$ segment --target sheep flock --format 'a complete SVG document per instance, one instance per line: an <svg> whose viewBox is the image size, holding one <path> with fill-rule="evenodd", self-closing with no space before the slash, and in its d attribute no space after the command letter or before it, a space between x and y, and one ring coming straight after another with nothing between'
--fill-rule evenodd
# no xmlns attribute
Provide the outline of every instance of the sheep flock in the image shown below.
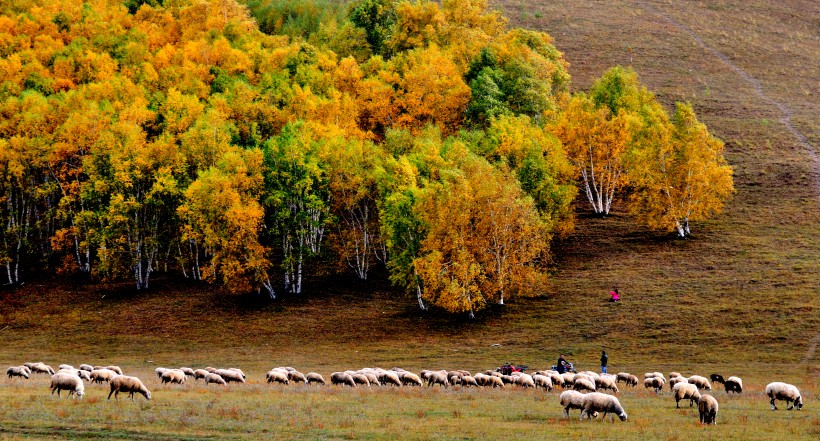
<svg viewBox="0 0 820 441"><path fill-rule="evenodd" d="M187 384L199 384L204 388L227 387L231 384L266 383L271 386L290 387L301 384L305 387L372 388L404 388L408 387L449 388L529 389L550 392L559 388L564 390L558 400L564 418L569 418L570 409L580 409L580 419L605 419L608 414L611 420L616 416L623 421L627 420L627 414L616 396L621 392L620 388L636 388L639 382L638 377L627 372L609 374L590 371L559 373L552 370L539 370L531 373L517 372L507 375L492 369L474 373L464 370L424 370L413 372L397 367L387 369L372 367L333 372L326 377L316 372L304 373L290 366L277 366L266 372L264 379L250 379L241 369L234 367L221 368L157 367L154 371L157 378L150 382L126 374L120 366L82 364L77 368L67 364L60 364L57 370L42 362L29 362L7 368L8 381L26 381L37 375L50 376L49 391L61 398L61 391L67 391L69 396L81 400L86 393L84 382L93 385L108 384L107 400L116 399L121 391L133 402L136 393L146 400L152 400L152 394L146 383L154 387L176 387ZM712 374L709 378L698 375L684 376L677 372L671 372L668 379L662 372L646 372L644 376L644 386L653 395L662 395L667 384L676 408L680 408L681 401L689 401L689 407L697 406L700 424L717 424L718 402L714 396L702 392L713 390L710 382L724 384L725 396L746 392L740 377L730 376L725 379L720 374ZM786 401L788 410L801 410L804 398L796 386L781 382L772 382L765 387L765 396L770 399L771 409L777 411L776 400Z"/></svg>

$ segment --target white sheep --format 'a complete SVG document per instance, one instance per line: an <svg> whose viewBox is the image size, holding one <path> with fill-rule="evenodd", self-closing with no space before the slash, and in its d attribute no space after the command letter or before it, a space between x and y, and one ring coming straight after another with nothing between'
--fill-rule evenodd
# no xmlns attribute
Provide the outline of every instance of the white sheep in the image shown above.
<svg viewBox="0 0 820 441"><path fill-rule="evenodd" d="M670 380L673 378L683 376L680 373L676 372L670 372L669 376Z"/></svg>
<svg viewBox="0 0 820 441"><path fill-rule="evenodd" d="M226 385L227 383L221 376L215 373L211 373L206 371L206 373L203 378L206 385L212 383L223 385Z"/></svg>
<svg viewBox="0 0 820 441"><path fill-rule="evenodd" d="M72 365L64 364L60 364L58 368L58 370L75 370L75 369Z"/></svg>
<svg viewBox="0 0 820 441"><path fill-rule="evenodd" d="M701 398L701 396L696 385L689 383L679 382L674 386L673 390L676 403L676 408L679 408L679 403L681 400L690 399L690 407Z"/></svg>
<svg viewBox="0 0 820 441"><path fill-rule="evenodd" d="M123 371L119 366L110 365L105 367L105 368L111 370L115 372L119 375L123 375Z"/></svg>
<svg viewBox="0 0 820 441"><path fill-rule="evenodd" d="M109 401L111 396L113 393L117 401L119 392L128 393L132 401L134 400L134 393L141 393L147 400L151 400L151 394L138 377L126 376L120 374L109 381L110 389L108 397Z"/></svg>
<svg viewBox="0 0 820 441"><path fill-rule="evenodd" d="M617 415L621 421L625 421L627 419L627 415L620 403L618 399L614 396L601 393L593 392L583 396L583 407L580 418L582 421L585 415L590 418L592 417L592 412L603 412L602 419L606 416L607 413Z"/></svg>
<svg viewBox="0 0 820 441"><path fill-rule="evenodd" d="M234 370L228 369L218 369L215 373L222 377L226 382L232 382L245 383L245 379L241 373Z"/></svg>
<svg viewBox="0 0 820 441"><path fill-rule="evenodd" d="M195 380L202 379L204 379L206 375L211 373L204 369L197 369L193 371L193 376Z"/></svg>
<svg viewBox="0 0 820 441"><path fill-rule="evenodd" d="M624 372L619 372L616 376L616 383L620 382L624 382L628 386L636 386L637 384L638 378L630 373Z"/></svg>
<svg viewBox="0 0 820 441"><path fill-rule="evenodd" d="M192 368L186 367L182 367L178 369L180 370L187 376L194 377L194 371Z"/></svg>
<svg viewBox="0 0 820 441"><path fill-rule="evenodd" d="M564 406L563 416L569 419L569 409L576 409L583 410L584 406L584 394L574 390L569 390L561 393L559 398L561 406ZM598 417L597 412L594 413L593 417Z"/></svg>
<svg viewBox="0 0 820 441"><path fill-rule="evenodd" d="M775 400L784 400L787 404L787 410L795 409L800 410L803 404L801 395L798 389L793 385L781 382L772 382L766 386L765 392L770 399L772 410L776 410ZM788 407L791 402L791 407Z"/></svg>
<svg viewBox="0 0 820 441"><path fill-rule="evenodd" d="M81 399L84 394L84 385L79 376L73 374L62 372L64 373L57 373L51 376L50 386L51 394L57 391L59 397L61 390L67 390L70 397L73 394Z"/></svg>
<svg viewBox="0 0 820 441"><path fill-rule="evenodd" d="M724 386L726 393L733 392L738 393L742 393L743 386L742 383L742 379L738 377L734 376L730 376L730 377L724 381Z"/></svg>
<svg viewBox="0 0 820 441"><path fill-rule="evenodd" d="M536 388L540 387L547 391L552 391L553 387L551 378L549 376L541 375L534 375L532 377L534 384Z"/></svg>
<svg viewBox="0 0 820 441"><path fill-rule="evenodd" d="M399 376L396 372L390 371L382 371L379 378L380 382L385 385L390 384L397 386L402 386L402 382Z"/></svg>
<svg viewBox="0 0 820 441"><path fill-rule="evenodd" d="M619 390L613 377L609 376L600 376L595 380L596 390L603 390L607 389L612 390L615 394L619 393Z"/></svg>
<svg viewBox="0 0 820 441"><path fill-rule="evenodd" d="M241 369L237 368L228 368L227 370L233 371L240 374L243 379L245 379L247 378L245 374Z"/></svg>
<svg viewBox="0 0 820 441"><path fill-rule="evenodd" d="M41 373L53 375L56 373L52 367L41 362L26 364L24 365L29 368L32 373Z"/></svg>
<svg viewBox="0 0 820 441"><path fill-rule="evenodd" d="M356 384L359 384L370 387L370 383L368 379L365 375L357 373L351 376Z"/></svg>
<svg viewBox="0 0 820 441"><path fill-rule="evenodd" d="M294 370L289 372L288 373L288 377L290 381L296 382L303 383L307 384L308 382L306 376L302 373L298 371Z"/></svg>
<svg viewBox="0 0 820 441"><path fill-rule="evenodd" d="M649 377L644 379L644 384L645 388L653 388L656 393L660 392L662 388L665 383L664 380L658 377Z"/></svg>
<svg viewBox="0 0 820 441"><path fill-rule="evenodd" d="M161 367L157 367L155 370L155 374L156 374L158 378L162 378L163 374L164 374L171 369Z"/></svg>
<svg viewBox="0 0 820 441"><path fill-rule="evenodd" d="M27 367L23 366L16 366L7 368L7 374L9 378L15 377L20 377L25 379L29 379L30 371Z"/></svg>
<svg viewBox="0 0 820 441"><path fill-rule="evenodd" d="M278 369L273 369L266 373L266 377L267 383L275 382L288 385L289 384L289 380L288 376L287 371L283 371Z"/></svg>
<svg viewBox="0 0 820 441"><path fill-rule="evenodd" d="M522 374L517 376L516 383L518 385L525 388L535 388L536 386L533 377L526 373L522 373Z"/></svg>
<svg viewBox="0 0 820 441"><path fill-rule="evenodd" d="M698 389L712 390L711 385L708 380L708 379L702 376L697 375L693 375L688 378L688 382L697 386Z"/></svg>
<svg viewBox="0 0 820 441"><path fill-rule="evenodd" d="M368 371L361 374L359 375L364 375L367 379L369 383L369 385L374 386L381 386L381 384L376 374Z"/></svg>
<svg viewBox="0 0 820 441"><path fill-rule="evenodd" d="M438 384L445 388L449 386L449 382L447 377L446 372L442 373L437 371L423 371L426 376L427 385L432 386ZM422 377L423 379L426 377Z"/></svg>
<svg viewBox="0 0 820 441"><path fill-rule="evenodd" d="M326 383L323 377L319 374L314 372L310 372L305 376L306 382L307 384L318 383L323 385L327 384Z"/></svg>
<svg viewBox="0 0 820 441"><path fill-rule="evenodd" d="M677 377L672 377L669 381L670 387L670 391L673 390L674 386L679 383L683 382L684 383L688 383L688 379L687 377L679 376L675 376Z"/></svg>
<svg viewBox="0 0 820 441"><path fill-rule="evenodd" d="M464 375L461 379L461 384L464 386L474 386L478 387L479 385L474 377L470 375Z"/></svg>
<svg viewBox="0 0 820 441"><path fill-rule="evenodd" d="M110 380L117 376L116 372L112 371L108 369L97 369L92 371L90 375L91 381L95 382L100 384L104 382L110 382Z"/></svg>
<svg viewBox="0 0 820 441"><path fill-rule="evenodd" d="M161 379L161 383L165 384L166 383L172 383L181 384L185 382L186 376L184 372L180 370L176 369L170 369L162 374Z"/></svg>
<svg viewBox="0 0 820 441"><path fill-rule="evenodd" d="M356 387L356 384L351 375L344 372L335 372L331 374L331 384L336 385L346 385L352 387Z"/></svg>
<svg viewBox="0 0 820 441"><path fill-rule="evenodd" d="M699 419L701 424L716 424L716 418L718 411L718 403L716 399L708 394L703 394L698 402Z"/></svg>
<svg viewBox="0 0 820 441"><path fill-rule="evenodd" d="M403 385L410 385L421 386L423 385L422 381L416 374L409 372L402 372L400 376Z"/></svg>
<svg viewBox="0 0 820 441"><path fill-rule="evenodd" d="M562 374L561 373L562 380L561 385L565 388L570 387L572 386L574 382L574 378L575 374L570 372L566 372Z"/></svg>
<svg viewBox="0 0 820 441"><path fill-rule="evenodd" d="M93 366L86 364L81 364L79 367L80 370L84 370L89 372L89 373L93 371Z"/></svg>
<svg viewBox="0 0 820 441"><path fill-rule="evenodd" d="M594 381L586 377L576 376L575 381L574 379L573 389L577 391L589 391L594 392L596 389Z"/></svg>

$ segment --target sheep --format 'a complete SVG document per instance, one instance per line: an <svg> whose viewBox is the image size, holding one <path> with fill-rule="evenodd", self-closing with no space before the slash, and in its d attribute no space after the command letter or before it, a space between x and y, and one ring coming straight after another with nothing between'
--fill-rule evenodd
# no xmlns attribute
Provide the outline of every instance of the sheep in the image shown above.
<svg viewBox="0 0 820 441"><path fill-rule="evenodd" d="M656 393L659 393L665 383L661 378L655 377L649 377L644 379L644 384L645 388L653 388Z"/></svg>
<svg viewBox="0 0 820 441"><path fill-rule="evenodd" d="M381 383L386 385L391 384L397 386L402 386L402 382L397 373L390 371L382 371L380 375L379 379Z"/></svg>
<svg viewBox="0 0 820 441"><path fill-rule="evenodd" d="M607 413L617 415L621 421L625 421L627 419L627 415L620 403L618 399L614 396L596 392L592 392L583 396L583 409L582 409L580 418L582 421L585 415L589 418L592 418L591 412L603 412L602 419L606 416Z"/></svg>
<svg viewBox="0 0 820 441"><path fill-rule="evenodd" d="M673 377L669 380L670 390L670 391L673 390L675 384L682 383L680 382L688 383L688 377L678 376L677 377Z"/></svg>
<svg viewBox="0 0 820 441"><path fill-rule="evenodd" d="M464 386L479 386L476 379L472 376L468 375L464 375L461 379L461 384Z"/></svg>
<svg viewBox="0 0 820 441"><path fill-rule="evenodd" d="M574 381L574 376L576 375L570 372L566 372L562 374L561 373L562 380L561 384L563 388L571 387Z"/></svg>
<svg viewBox="0 0 820 441"><path fill-rule="evenodd" d="M211 373L206 370L202 369L197 369L193 371L193 376L195 380L202 379L204 379L207 374Z"/></svg>
<svg viewBox="0 0 820 441"><path fill-rule="evenodd" d="M445 388L449 386L449 382L445 373L428 371L426 374L427 385L430 386L437 384Z"/></svg>
<svg viewBox="0 0 820 441"><path fill-rule="evenodd" d="M215 373L213 373L207 372L204 376L204 381L206 385L213 383L221 385L226 385L227 383L225 379L224 379L219 375Z"/></svg>
<svg viewBox="0 0 820 441"><path fill-rule="evenodd" d="M536 388L536 385L534 381L533 377L528 374L523 373L517 376L516 380L516 384L522 387L527 388Z"/></svg>
<svg viewBox="0 0 820 441"><path fill-rule="evenodd" d="M75 369L72 365L64 364L60 364L58 368L58 370L75 370Z"/></svg>
<svg viewBox="0 0 820 441"><path fill-rule="evenodd" d="M117 376L116 372L112 371L108 369L97 369L92 371L90 375L91 381L100 384L104 382L110 382L110 380Z"/></svg>
<svg viewBox="0 0 820 441"><path fill-rule="evenodd" d="M712 389L711 385L708 380L704 376L693 375L688 378L688 382L697 386L698 390L699 389L711 390Z"/></svg>
<svg viewBox="0 0 820 441"><path fill-rule="evenodd" d="M170 369L162 367L157 367L155 370L155 372L158 378L162 378L163 374L170 370Z"/></svg>
<svg viewBox="0 0 820 441"><path fill-rule="evenodd" d="M611 389L615 394L619 393L619 390L613 378L609 376L602 376L595 380L596 390L600 390Z"/></svg>
<svg viewBox="0 0 820 441"><path fill-rule="evenodd" d="M331 384L336 385L346 385L352 387L356 387L356 384L351 375L347 374L343 372L335 372L331 374Z"/></svg>
<svg viewBox="0 0 820 441"><path fill-rule="evenodd" d="M729 378L724 381L724 386L726 393L732 392L741 393L743 388L742 385L742 380L738 377L734 376L730 376Z"/></svg>
<svg viewBox="0 0 820 441"><path fill-rule="evenodd" d="M422 386L423 384L421 379L416 375L410 372L402 372L400 376L403 385L411 385Z"/></svg>
<svg viewBox="0 0 820 441"><path fill-rule="evenodd" d="M560 398L559 396L560 404L564 407L563 416L569 419L569 409L576 409L583 410L584 406L584 394L577 391L572 390L568 390L561 393ZM598 415L597 412L593 412L593 417L597 418Z"/></svg>
<svg viewBox="0 0 820 441"><path fill-rule="evenodd" d="M587 378L580 377L580 378L576 376L573 387L574 390L579 391L585 391L583 390L594 392L596 389L594 381Z"/></svg>
<svg viewBox="0 0 820 441"><path fill-rule="evenodd" d="M266 373L267 383L277 382L283 384L288 385L290 380L289 379L287 373L277 369L274 369Z"/></svg>
<svg viewBox="0 0 820 441"><path fill-rule="evenodd" d="M676 372L670 372L669 376L670 380L673 378L677 377L681 377L682 375L680 373Z"/></svg>
<svg viewBox="0 0 820 441"><path fill-rule="evenodd" d="M703 394L698 402L699 419L701 424L716 424L716 418L718 410L718 403L716 399L708 394Z"/></svg>
<svg viewBox="0 0 820 441"><path fill-rule="evenodd" d="M679 408L679 403L681 400L690 399L690 407L701 398L698 388L694 384L681 382L675 385L673 389L675 399L676 403L676 408Z"/></svg>
<svg viewBox="0 0 820 441"><path fill-rule="evenodd" d="M111 365L109 366L104 367L115 372L119 375L123 375L123 373L122 369L118 366Z"/></svg>
<svg viewBox="0 0 820 441"><path fill-rule="evenodd" d="M635 386L637 383L637 377L628 373L624 372L620 372L616 374L616 383L624 382L627 386ZM632 384L632 380L634 376L635 382L635 384Z"/></svg>
<svg viewBox="0 0 820 441"><path fill-rule="evenodd" d="M514 377L510 375L502 375L499 377L505 385L508 384L515 384L515 377Z"/></svg>
<svg viewBox="0 0 820 441"><path fill-rule="evenodd" d="M545 376L549 377L553 386L560 386L563 384L563 380L562 376L555 371L545 371Z"/></svg>
<svg viewBox="0 0 820 441"><path fill-rule="evenodd" d="M83 370L77 370L76 373L82 380L90 382L91 381L90 372Z"/></svg>
<svg viewBox="0 0 820 441"><path fill-rule="evenodd" d="M720 383L725 384L725 381L723 376L719 374L711 374L710 376L710 380L714 383Z"/></svg>
<svg viewBox="0 0 820 441"><path fill-rule="evenodd" d="M29 369L24 366L15 366L13 367L8 367L7 372L8 378L16 377L20 377L24 379L29 379L30 373Z"/></svg>
<svg viewBox="0 0 820 441"><path fill-rule="evenodd" d="M79 366L79 370L84 370L89 372L89 373L93 371L94 370L92 366L87 364L82 364Z"/></svg>
<svg viewBox="0 0 820 441"><path fill-rule="evenodd" d="M242 374L234 370L226 369L218 369L215 373L223 378L227 382L234 382L245 383L245 379Z"/></svg>
<svg viewBox="0 0 820 441"><path fill-rule="evenodd" d="M64 373L77 376L85 381L91 381L89 372L72 368L62 368L56 373Z"/></svg>
<svg viewBox="0 0 820 441"><path fill-rule="evenodd" d="M237 368L228 368L227 370L233 371L241 375L242 378L245 379L247 378L245 374L241 369Z"/></svg>
<svg viewBox="0 0 820 441"><path fill-rule="evenodd" d="M547 391L552 391L553 387L551 378L549 376L541 375L534 375L532 378L536 389L540 387Z"/></svg>
<svg viewBox="0 0 820 441"><path fill-rule="evenodd" d="M29 368L32 373L41 373L53 375L56 373L53 368L41 362L36 363L26 364L25 366Z"/></svg>
<svg viewBox="0 0 820 441"><path fill-rule="evenodd" d="M84 394L84 385L79 376L73 374L62 372L64 373L57 373L51 376L50 386L51 394L57 391L59 397L61 390L67 390L70 397L73 394L81 399Z"/></svg>
<svg viewBox="0 0 820 441"><path fill-rule="evenodd" d="M360 374L365 376L368 380L370 384L370 385L381 386L381 383L380 383L376 374L369 372L365 372L367 373Z"/></svg>
<svg viewBox="0 0 820 441"><path fill-rule="evenodd" d="M120 374L109 381L110 387L108 398L110 400L111 395L114 394L115 400L118 400L118 396L119 392L128 393L132 401L134 401L134 394L135 392L143 395L147 400L151 400L151 394L138 377L126 376Z"/></svg>
<svg viewBox="0 0 820 441"><path fill-rule="evenodd" d="M170 369L163 373L161 377L161 381L163 384L168 383L172 383L181 384L185 382L186 376L183 371L175 369Z"/></svg>
<svg viewBox="0 0 820 441"><path fill-rule="evenodd" d="M506 386L505 385L501 378L496 376L487 376L486 379L485 386L488 386L504 388Z"/></svg>
<svg viewBox="0 0 820 441"><path fill-rule="evenodd" d="M651 377L660 378L665 384L667 380L661 372L653 372L649 373L645 373L644 378L653 378Z"/></svg>
<svg viewBox="0 0 820 441"><path fill-rule="evenodd" d="M772 410L777 410L775 403L775 400L784 400L787 404L786 410L791 410L795 408L799 411L801 409L803 404L801 395L798 389L793 385L781 382L772 382L766 386L765 392L770 399ZM788 407L790 403L792 403L791 407Z"/></svg>
<svg viewBox="0 0 820 441"><path fill-rule="evenodd" d="M180 370L187 376L194 377L194 371L192 368L186 367L182 367L178 369Z"/></svg>
<svg viewBox="0 0 820 441"><path fill-rule="evenodd" d="M323 377L319 374L314 372L309 372L305 377L306 382L307 384L318 383L323 385L327 384L326 383Z"/></svg>
<svg viewBox="0 0 820 441"><path fill-rule="evenodd" d="M353 376L352 374L353 381L357 384L359 384L370 387L370 383L368 379L365 375L361 374L355 374Z"/></svg>

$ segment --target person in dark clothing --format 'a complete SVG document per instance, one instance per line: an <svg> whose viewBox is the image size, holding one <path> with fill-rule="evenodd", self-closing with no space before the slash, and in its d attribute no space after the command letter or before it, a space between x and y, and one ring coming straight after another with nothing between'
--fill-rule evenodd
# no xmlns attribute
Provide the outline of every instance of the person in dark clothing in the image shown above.
<svg viewBox="0 0 820 441"><path fill-rule="evenodd" d="M601 361L601 372L603 373L607 373L607 367L608 357L605 350L602 350L602 353L600 361Z"/></svg>
<svg viewBox="0 0 820 441"><path fill-rule="evenodd" d="M569 363L565 360L563 353L559 357L556 367L556 369L559 374L563 374L563 373L568 371L569 367Z"/></svg>

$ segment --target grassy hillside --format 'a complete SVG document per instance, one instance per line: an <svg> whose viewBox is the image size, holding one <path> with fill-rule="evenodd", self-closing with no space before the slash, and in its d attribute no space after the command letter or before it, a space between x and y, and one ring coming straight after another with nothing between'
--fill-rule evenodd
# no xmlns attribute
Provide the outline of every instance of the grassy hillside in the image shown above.
<svg viewBox="0 0 820 441"><path fill-rule="evenodd" d="M102 387L90 386L82 404L48 398L44 376L26 383L0 379L0 399L11 404L0 408L0 438L51 437L61 427L70 438L254 438L259 435L311 439L459 438L533 438L694 439L713 434L720 439L814 439L820 432L817 398L820 332L820 179L816 149L818 134L816 83L820 70L815 8L812 2L723 2L719 7L700 2L515 1L495 2L516 24L548 31L569 61L575 88L582 90L613 64L632 65L644 81L666 103L691 100L701 120L728 145L726 155L735 170L736 196L724 214L713 221L693 224L694 239L683 241L642 229L619 209L606 220L589 216L581 202L577 234L555 245L555 275L543 298L515 302L485 313L474 323L421 314L381 277L364 285L342 276L311 280L307 297L270 303L225 294L207 286L171 284L158 280L152 292L135 294L129 286L91 286L53 280L0 292L0 365L9 366L36 359L51 363L115 363L147 379L155 399L148 404L106 404ZM620 393L630 418L626 423L582 425L561 419L556 393L476 390L354 391L269 387L260 384L267 369L283 364L328 375L334 370L367 366L483 370L509 361L545 368L563 351L583 369L595 369L602 345L608 349L611 371L738 374L749 390L740 399L716 392L722 410L717 428L701 429L692 410L675 410L668 391L661 398L639 389ZM205 392L203 386L159 387L151 371L162 366L241 366L256 384ZM794 383L803 391L806 407L800 412L770 412L761 388L775 379ZM623 303L609 305L606 292L613 286L621 287Z"/></svg>

